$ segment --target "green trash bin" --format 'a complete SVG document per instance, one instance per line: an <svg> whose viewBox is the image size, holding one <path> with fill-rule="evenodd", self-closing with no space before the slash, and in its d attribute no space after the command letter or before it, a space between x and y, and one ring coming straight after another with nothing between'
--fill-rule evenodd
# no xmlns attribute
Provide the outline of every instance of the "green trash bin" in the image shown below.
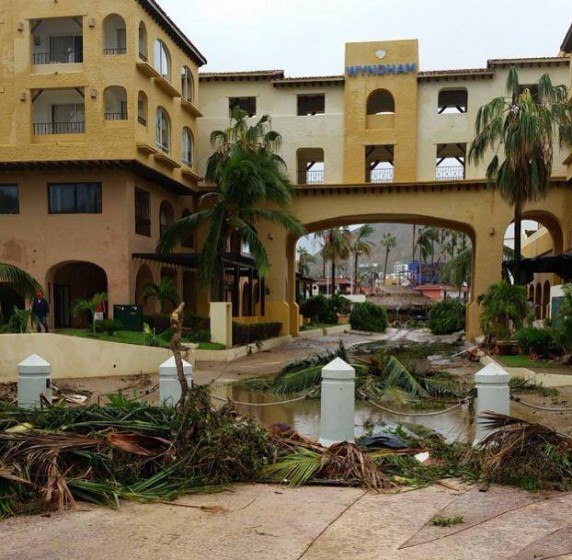
<svg viewBox="0 0 572 560"><path fill-rule="evenodd" d="M123 330L132 331L142 331L143 327L143 313L142 306L138 305L113 305L113 316L115 320L120 321L123 327Z"/></svg>

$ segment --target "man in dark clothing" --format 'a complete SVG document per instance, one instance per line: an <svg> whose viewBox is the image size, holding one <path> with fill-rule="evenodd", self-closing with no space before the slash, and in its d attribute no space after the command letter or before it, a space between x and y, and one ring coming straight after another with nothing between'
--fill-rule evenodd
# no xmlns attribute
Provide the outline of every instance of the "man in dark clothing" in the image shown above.
<svg viewBox="0 0 572 560"><path fill-rule="evenodd" d="M49 304L47 300L43 297L43 293L38 290L36 293L36 297L33 302L32 307L32 314L36 317L37 321L37 332L40 333L41 331L41 326L43 326L46 333L49 332L47 321L47 316L49 313Z"/></svg>

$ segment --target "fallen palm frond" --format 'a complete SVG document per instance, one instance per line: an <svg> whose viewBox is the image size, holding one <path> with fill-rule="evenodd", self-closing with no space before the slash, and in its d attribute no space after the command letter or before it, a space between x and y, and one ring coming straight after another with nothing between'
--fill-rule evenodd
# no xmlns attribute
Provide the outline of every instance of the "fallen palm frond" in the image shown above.
<svg viewBox="0 0 572 560"><path fill-rule="evenodd" d="M494 431L482 440L471 455L470 460L478 464L484 477L491 482L514 484L533 490L544 488L559 488L572 486L572 438L557 432L550 428L540 424L527 422L521 419L491 412L484 412L481 422L486 428Z"/></svg>

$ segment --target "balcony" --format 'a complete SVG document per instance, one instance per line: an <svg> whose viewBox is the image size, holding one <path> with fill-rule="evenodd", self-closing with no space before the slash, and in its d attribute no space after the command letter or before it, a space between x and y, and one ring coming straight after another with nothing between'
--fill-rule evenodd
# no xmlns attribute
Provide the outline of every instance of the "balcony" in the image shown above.
<svg viewBox="0 0 572 560"><path fill-rule="evenodd" d="M64 52L50 51L52 52L37 52L33 53L32 59L34 65L56 64L83 63L83 52L80 50L69 50Z"/></svg>
<svg viewBox="0 0 572 560"><path fill-rule="evenodd" d="M465 177L465 171L464 166L459 165L457 166L440 166L436 167L436 172L435 177L437 181L450 181L463 180Z"/></svg>
<svg viewBox="0 0 572 560"><path fill-rule="evenodd" d="M105 48L104 50L104 54L107 55L117 55L126 54L127 50L125 47L115 47L113 48Z"/></svg>
<svg viewBox="0 0 572 560"><path fill-rule="evenodd" d="M298 173L298 183L302 185L304 184L308 185L317 184L324 184L324 170L310 170L308 171L302 171Z"/></svg>
<svg viewBox="0 0 572 560"><path fill-rule="evenodd" d="M369 183L392 183L394 179L394 170L391 166L391 168L385 168L375 169L371 170L370 174L370 178Z"/></svg>
<svg viewBox="0 0 572 560"><path fill-rule="evenodd" d="M39 19L31 20L31 40L32 48L31 55L33 66L56 64L77 64L83 62L83 23L82 16L74 17Z"/></svg>
<svg viewBox="0 0 572 560"><path fill-rule="evenodd" d="M127 120L128 117L127 112L104 112L104 117L106 121L118 121Z"/></svg>
<svg viewBox="0 0 572 560"><path fill-rule="evenodd" d="M33 123L33 134L37 136L60 134L80 134L85 132L85 121L65 121L63 122L59 122Z"/></svg>

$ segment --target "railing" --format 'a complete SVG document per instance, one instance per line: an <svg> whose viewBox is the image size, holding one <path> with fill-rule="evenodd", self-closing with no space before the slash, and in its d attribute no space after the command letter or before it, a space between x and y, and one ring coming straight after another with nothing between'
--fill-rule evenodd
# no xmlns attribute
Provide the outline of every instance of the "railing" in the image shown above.
<svg viewBox="0 0 572 560"><path fill-rule="evenodd" d="M436 167L436 172L435 176L436 180L461 180L465 178L465 171L464 166L441 166Z"/></svg>
<svg viewBox="0 0 572 560"><path fill-rule="evenodd" d="M394 176L394 168L382 168L380 169L375 169L371 170L370 175L370 183L389 183L393 182Z"/></svg>
<svg viewBox="0 0 572 560"><path fill-rule="evenodd" d="M104 115L105 120L111 120L115 121L120 120L127 120L128 117L126 112L105 112Z"/></svg>
<svg viewBox="0 0 572 560"><path fill-rule="evenodd" d="M107 55L112 55L125 54L127 51L126 47L121 47L123 48L105 48L104 50L104 54Z"/></svg>
<svg viewBox="0 0 572 560"><path fill-rule="evenodd" d="M79 63L83 62L83 52L80 50L72 50L74 51L59 52L33 53L33 65L64 63Z"/></svg>
<svg viewBox="0 0 572 560"><path fill-rule="evenodd" d="M135 233L149 237L150 237L151 233L151 220L147 219L136 218L135 229Z"/></svg>
<svg viewBox="0 0 572 560"><path fill-rule="evenodd" d="M148 125L147 124L147 122L145 118L139 115L137 119L139 123L140 124L144 126Z"/></svg>
<svg viewBox="0 0 572 560"><path fill-rule="evenodd" d="M70 134L77 134L85 132L85 121L80 121L76 122L61 122L39 123L33 123L33 131L34 135Z"/></svg>
<svg viewBox="0 0 572 560"><path fill-rule="evenodd" d="M148 57L144 54L141 52L138 53L139 58L145 62L149 61L148 60Z"/></svg>
<svg viewBox="0 0 572 560"><path fill-rule="evenodd" d="M298 172L298 184L324 184L324 170L317 170L315 171L302 171Z"/></svg>

